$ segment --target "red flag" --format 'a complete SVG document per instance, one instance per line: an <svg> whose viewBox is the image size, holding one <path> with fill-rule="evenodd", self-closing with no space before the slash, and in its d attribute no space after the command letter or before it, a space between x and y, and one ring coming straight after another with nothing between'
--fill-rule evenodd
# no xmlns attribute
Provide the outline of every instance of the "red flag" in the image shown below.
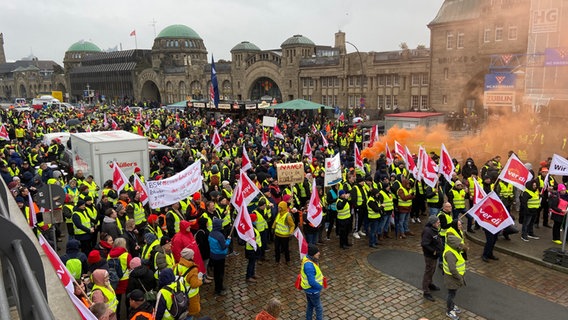
<svg viewBox="0 0 568 320"><path fill-rule="evenodd" d="M69 296L73 302L77 310L81 316L85 320L95 320L97 319L85 305L74 295L73 277L62 262L57 254L49 244L42 234L38 234L38 239L41 247L48 258L53 268L66 290Z"/></svg>
<svg viewBox="0 0 568 320"><path fill-rule="evenodd" d="M114 162L113 160L112 168L113 172L113 189L115 189L118 193L129 183L128 179L124 173L119 167L115 160Z"/></svg>
<svg viewBox="0 0 568 320"><path fill-rule="evenodd" d="M434 162L421 146L421 156L420 160L421 164L421 171L420 175L421 175L423 181L429 186L434 189L436 184L439 179L435 162Z"/></svg>
<svg viewBox="0 0 568 320"><path fill-rule="evenodd" d="M473 203L476 204L482 200L487 195L483 189L479 184L478 179L473 179L474 183L474 193Z"/></svg>
<svg viewBox="0 0 568 320"><path fill-rule="evenodd" d="M361 154L358 147L356 143L354 145L354 150L355 168L356 170L360 170L363 173L365 173L363 162L363 160L361 156Z"/></svg>
<svg viewBox="0 0 568 320"><path fill-rule="evenodd" d="M256 250L257 246L254 229L250 216L248 212L247 206L243 203L235 219L235 228L239 237L243 240L248 243Z"/></svg>
<svg viewBox="0 0 568 320"><path fill-rule="evenodd" d="M308 245L304 238L303 234L302 233L298 227L297 227L294 232L294 236L297 238L298 242L299 252L300 256L300 260L302 260L308 253Z"/></svg>
<svg viewBox="0 0 568 320"><path fill-rule="evenodd" d="M106 112L103 114L103 126L106 127L107 127L109 123L108 122Z"/></svg>
<svg viewBox="0 0 568 320"><path fill-rule="evenodd" d="M209 90L210 97L210 101L213 102L215 101L215 93L214 88L212 82L211 82Z"/></svg>
<svg viewBox="0 0 568 320"><path fill-rule="evenodd" d="M137 115L136 120L137 122L141 122L142 118L142 113L140 109Z"/></svg>
<svg viewBox="0 0 568 320"><path fill-rule="evenodd" d="M342 112L339 117L338 120L340 121L344 121L345 119L344 113Z"/></svg>
<svg viewBox="0 0 568 320"><path fill-rule="evenodd" d="M133 30L130 34L130 36L136 36L136 30Z"/></svg>
<svg viewBox="0 0 568 320"><path fill-rule="evenodd" d="M312 191L311 196L307 210L307 218L309 222L314 226L312 227L317 227L321 224L322 218L322 209L321 202L316 185L316 181L317 180L313 179L312 184Z"/></svg>
<svg viewBox="0 0 568 320"><path fill-rule="evenodd" d="M371 130L370 135L370 137L369 146L372 147L374 143L378 141L379 139L378 129L378 125L374 125Z"/></svg>
<svg viewBox="0 0 568 320"><path fill-rule="evenodd" d="M267 147L269 143L268 139L268 135L266 131L266 130L263 129L262 132L262 138L261 143L262 147Z"/></svg>
<svg viewBox="0 0 568 320"><path fill-rule="evenodd" d="M243 145L242 157L241 168L242 171L245 172L250 169L252 169L252 165L247 153L246 150L245 146Z"/></svg>
<svg viewBox="0 0 568 320"><path fill-rule="evenodd" d="M240 178L237 183L231 199L231 202L237 211L240 210L242 205L247 205L261 192L254 183L242 169L240 172Z"/></svg>
<svg viewBox="0 0 568 320"><path fill-rule="evenodd" d="M226 126L230 125L233 121L228 116L223 123L223 126L222 124L221 129L225 127Z"/></svg>
<svg viewBox="0 0 568 320"><path fill-rule="evenodd" d="M399 154L404 160L406 157L406 152L404 147L399 143L395 140L395 150L394 150L396 154Z"/></svg>
<svg viewBox="0 0 568 320"><path fill-rule="evenodd" d="M29 222L30 227L34 227L37 223L37 218L35 210L35 205L32 199L31 194L32 193L28 193L29 211L29 219L28 224Z"/></svg>
<svg viewBox="0 0 568 320"><path fill-rule="evenodd" d="M215 150L218 152L220 151L220 148L223 143L223 142L216 128L215 127L211 142Z"/></svg>
<svg viewBox="0 0 568 320"><path fill-rule="evenodd" d="M447 181L451 181L451 178L454 171L455 167L452 161L452 159L444 144L442 144L439 162L439 173L443 174L443 175Z"/></svg>
<svg viewBox="0 0 568 320"><path fill-rule="evenodd" d="M318 130L317 129L314 124L312 124L311 129L313 134L316 134Z"/></svg>
<svg viewBox="0 0 568 320"><path fill-rule="evenodd" d="M485 197L471 208L468 212L476 221L479 225L494 234L509 226L514 224L514 222L506 208L496 193L492 191Z"/></svg>
<svg viewBox="0 0 568 320"><path fill-rule="evenodd" d="M508 160L506 164L503 168L498 178L503 181L509 182L510 183L521 190L525 190L525 184L532 179L532 175L522 162L518 159L516 155L513 153Z"/></svg>
<svg viewBox="0 0 568 320"><path fill-rule="evenodd" d="M149 200L149 196L147 188L145 184L140 180L139 176L135 173L133 174L134 178L133 184L134 183L133 189L140 193L140 201L144 206Z"/></svg>
<svg viewBox="0 0 568 320"><path fill-rule="evenodd" d="M412 155L407 147L405 147L405 162L407 170L415 176L413 177L417 177L418 175L418 168L415 163L413 158Z"/></svg>
<svg viewBox="0 0 568 320"><path fill-rule="evenodd" d="M303 151L303 156L307 156L310 162L312 161L312 149L309 140L308 134L306 134L305 139Z"/></svg>
<svg viewBox="0 0 568 320"><path fill-rule="evenodd" d="M284 137L282 133L276 124L273 129L273 136L276 138L280 139L284 139Z"/></svg>
<svg viewBox="0 0 568 320"><path fill-rule="evenodd" d="M394 159L393 154L392 154L390 149L387 143L385 143L385 155L386 157L387 165L391 165L393 163Z"/></svg>
<svg viewBox="0 0 568 320"><path fill-rule="evenodd" d="M117 130L119 126L118 125L113 118L111 121L111 127L113 130Z"/></svg>
<svg viewBox="0 0 568 320"><path fill-rule="evenodd" d="M323 143L322 141L324 147L328 147L329 144L322 132L320 130L320 132L322 139Z"/></svg>
<svg viewBox="0 0 568 320"><path fill-rule="evenodd" d="M145 131L148 131L150 129L151 125L150 121L148 120L150 119L146 119L145 126Z"/></svg>
<svg viewBox="0 0 568 320"><path fill-rule="evenodd" d="M89 125L86 126L88 127L84 130L87 132L91 132L91 126Z"/></svg>
<svg viewBox="0 0 568 320"><path fill-rule="evenodd" d="M138 125L137 130L138 135L143 136L144 136L144 133L140 125L139 127Z"/></svg>
<svg viewBox="0 0 568 320"><path fill-rule="evenodd" d="M6 140L8 141L10 140L9 135L6 128L4 124L3 123L1 127L0 125L0 139Z"/></svg>

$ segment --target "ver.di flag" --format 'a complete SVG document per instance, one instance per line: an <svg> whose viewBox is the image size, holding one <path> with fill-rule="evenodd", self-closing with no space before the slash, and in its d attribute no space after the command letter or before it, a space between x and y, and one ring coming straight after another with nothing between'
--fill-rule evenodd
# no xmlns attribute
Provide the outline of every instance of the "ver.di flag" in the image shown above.
<svg viewBox="0 0 568 320"><path fill-rule="evenodd" d="M9 135L6 128L4 124L3 123L1 127L0 125L0 139L8 141L10 140Z"/></svg>
<svg viewBox="0 0 568 320"><path fill-rule="evenodd" d="M241 207L235 219L235 228L240 238L251 245L256 252L257 246L256 239L253 225L246 205L245 205L243 201Z"/></svg>
<svg viewBox="0 0 568 320"><path fill-rule="evenodd" d="M476 220L477 224L484 228L493 234L495 234L507 227L514 224L514 222L504 205L496 193L492 191L484 198L472 207L467 213L471 215Z"/></svg>
<svg viewBox="0 0 568 320"><path fill-rule="evenodd" d="M394 159L394 157L388 145L388 143L385 143L385 154L387 165L389 165L389 166L393 163Z"/></svg>
<svg viewBox="0 0 568 320"><path fill-rule="evenodd" d="M276 124L273 128L273 136L276 138L280 139L284 139L284 137L281 131Z"/></svg>
<svg viewBox="0 0 568 320"><path fill-rule="evenodd" d="M215 151L219 152L220 150L220 148L223 143L223 142L216 128L215 127L211 142L213 146Z"/></svg>
<svg viewBox="0 0 568 320"><path fill-rule="evenodd" d="M299 252L300 256L300 260L302 260L308 253L308 245L299 227L297 227L294 232L294 236L297 238L298 242Z"/></svg>
<svg viewBox="0 0 568 320"><path fill-rule="evenodd" d="M399 142L395 140L394 142L395 146L395 150L394 150L396 154L399 154L404 160L406 157L406 153L405 149Z"/></svg>
<svg viewBox="0 0 568 320"><path fill-rule="evenodd" d="M322 214L323 210L321 204L321 202L316 185L316 179L313 179L312 184L312 191L309 203L307 210L307 217L308 221L312 224L312 226L317 228L321 224L322 218Z"/></svg>
<svg viewBox="0 0 568 320"><path fill-rule="evenodd" d="M323 146L327 148L329 144L327 140L321 131L320 132L322 138L322 142Z"/></svg>
<svg viewBox="0 0 568 320"><path fill-rule="evenodd" d="M409 147L405 147L406 152L405 155L405 164L408 171L413 174L414 177L418 176L418 168L408 148Z"/></svg>
<svg viewBox="0 0 568 320"><path fill-rule="evenodd" d="M269 144L267 131L263 128L262 130L262 134L261 145L263 147L267 147L268 145Z"/></svg>
<svg viewBox="0 0 568 320"><path fill-rule="evenodd" d="M506 164L503 168L498 178L499 179L510 183L522 191L525 190L525 184L532 179L532 175L522 162L521 162L513 152L509 158Z"/></svg>
<svg viewBox="0 0 568 320"><path fill-rule="evenodd" d="M260 191L253 182L244 171L241 170L240 174L240 178L237 183L230 202L238 212L244 204L245 208L260 192Z"/></svg>
<svg viewBox="0 0 568 320"><path fill-rule="evenodd" d="M433 161L425 150L421 146L421 157L419 161L421 162L421 172L420 174L425 184L426 184L435 190L435 186L439 178L435 162Z"/></svg>
<svg viewBox="0 0 568 320"><path fill-rule="evenodd" d="M250 169L252 169L252 165L244 144L243 145L242 157L241 166L241 171L245 172Z"/></svg>
<svg viewBox="0 0 568 320"><path fill-rule="evenodd" d="M354 151L355 167L356 171L360 172L363 175L365 175L363 160L361 156L361 154L358 147L356 143L354 145Z"/></svg>
<svg viewBox="0 0 568 320"><path fill-rule="evenodd" d="M140 201L142 205L146 205L149 201L148 191L146 186L140 179L138 175L139 174L134 173L133 175L134 179L133 182L134 184L133 189L140 193Z"/></svg>
<svg viewBox="0 0 568 320"><path fill-rule="evenodd" d="M452 159L444 144L442 144L439 162L439 168L438 172L442 174L447 181L451 181L452 175L455 169Z"/></svg>
<svg viewBox="0 0 568 320"><path fill-rule="evenodd" d="M62 262L57 254L49 244L41 233L38 236L39 243L57 275L65 288L67 293L83 320L97 320L97 317L94 316L88 308L84 305L82 301L77 298L74 293L73 277L69 271Z"/></svg>
<svg viewBox="0 0 568 320"><path fill-rule="evenodd" d="M113 187L117 192L118 195L123 188L130 182L124 173L119 167L115 160L112 164L113 176Z"/></svg>
<svg viewBox="0 0 568 320"><path fill-rule="evenodd" d="M231 118L227 117L220 128L221 129L229 125L233 122Z"/></svg>
<svg viewBox="0 0 568 320"><path fill-rule="evenodd" d="M307 156L310 162L312 161L312 148L309 141L309 137L307 133L305 136L305 138L303 152L303 156Z"/></svg>
<svg viewBox="0 0 568 320"><path fill-rule="evenodd" d="M478 179L473 179L474 185L474 193L473 191L474 196L473 200L473 204L476 204L485 198L487 195L486 193L480 185L478 181Z"/></svg>

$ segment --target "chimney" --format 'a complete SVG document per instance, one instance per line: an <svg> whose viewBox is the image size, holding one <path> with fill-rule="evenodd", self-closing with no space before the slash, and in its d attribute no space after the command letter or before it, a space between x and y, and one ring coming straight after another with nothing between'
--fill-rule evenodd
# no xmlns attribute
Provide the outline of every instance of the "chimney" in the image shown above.
<svg viewBox="0 0 568 320"><path fill-rule="evenodd" d="M3 33L0 33L0 64L5 64L6 62L6 58L4 50L4 44Z"/></svg>

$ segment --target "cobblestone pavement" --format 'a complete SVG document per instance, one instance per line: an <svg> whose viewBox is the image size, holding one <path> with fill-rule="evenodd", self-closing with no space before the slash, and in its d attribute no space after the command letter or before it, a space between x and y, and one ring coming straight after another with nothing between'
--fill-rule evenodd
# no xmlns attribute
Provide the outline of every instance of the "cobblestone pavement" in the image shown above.
<svg viewBox="0 0 568 320"><path fill-rule="evenodd" d="M423 224L411 224L411 230L418 235L402 240L387 239L379 249L369 248L365 237L359 240L354 239L354 246L347 250L339 249L338 238L333 235L331 240L320 246L322 252L321 263L322 272L329 280L329 288L322 293L325 319L392 319L396 320L425 318L434 319L445 319L445 301L438 299L434 302L423 300L421 290L405 282L385 274L374 268L367 261L368 254L381 249L400 249L421 252L419 236ZM245 283L246 260L243 253L243 247L237 248L241 255L227 257L225 284L229 294L219 297L213 296L213 285L206 285L201 289L202 315L208 315L215 319L254 319L255 314L261 310L266 301L273 297L280 299L284 306L280 319L305 319L305 295L293 287L300 265L296 239L291 238L291 253L292 261L288 267L282 262L275 266L273 251L266 253L269 261L257 266L258 283L252 284ZM491 279L559 304L568 307L568 275L512 256L500 254L500 261L485 263L480 258L483 247L470 242L470 259L467 266L468 272L474 272ZM467 305L459 305L465 311L460 315L462 319L485 319L467 310Z"/></svg>

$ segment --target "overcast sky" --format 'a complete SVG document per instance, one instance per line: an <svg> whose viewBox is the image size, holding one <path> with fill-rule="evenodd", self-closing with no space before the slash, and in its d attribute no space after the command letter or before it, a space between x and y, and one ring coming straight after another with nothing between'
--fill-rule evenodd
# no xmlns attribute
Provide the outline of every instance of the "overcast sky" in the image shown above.
<svg viewBox="0 0 568 320"><path fill-rule="evenodd" d="M184 24L196 31L203 39L209 55L213 54L216 60L223 59L230 60L230 49L242 41L250 41L262 49L278 49L281 43L295 34L302 34L317 44L334 46L334 32L341 30L346 33L346 39L354 44L363 52L398 50L400 42L406 42L411 49L421 44L429 47L429 30L427 26L437 13L444 0L130 0L14 0L3 2L0 12L1 30L4 35L4 49L8 61L14 61L33 54L41 60L53 60L61 64L65 51L74 43L81 40L91 41L104 50L111 48L134 49L135 38L128 35L136 29L138 49L151 49L154 37L164 28L173 24ZM348 53L355 50L347 46ZM155 31L151 21L156 21Z"/></svg>

